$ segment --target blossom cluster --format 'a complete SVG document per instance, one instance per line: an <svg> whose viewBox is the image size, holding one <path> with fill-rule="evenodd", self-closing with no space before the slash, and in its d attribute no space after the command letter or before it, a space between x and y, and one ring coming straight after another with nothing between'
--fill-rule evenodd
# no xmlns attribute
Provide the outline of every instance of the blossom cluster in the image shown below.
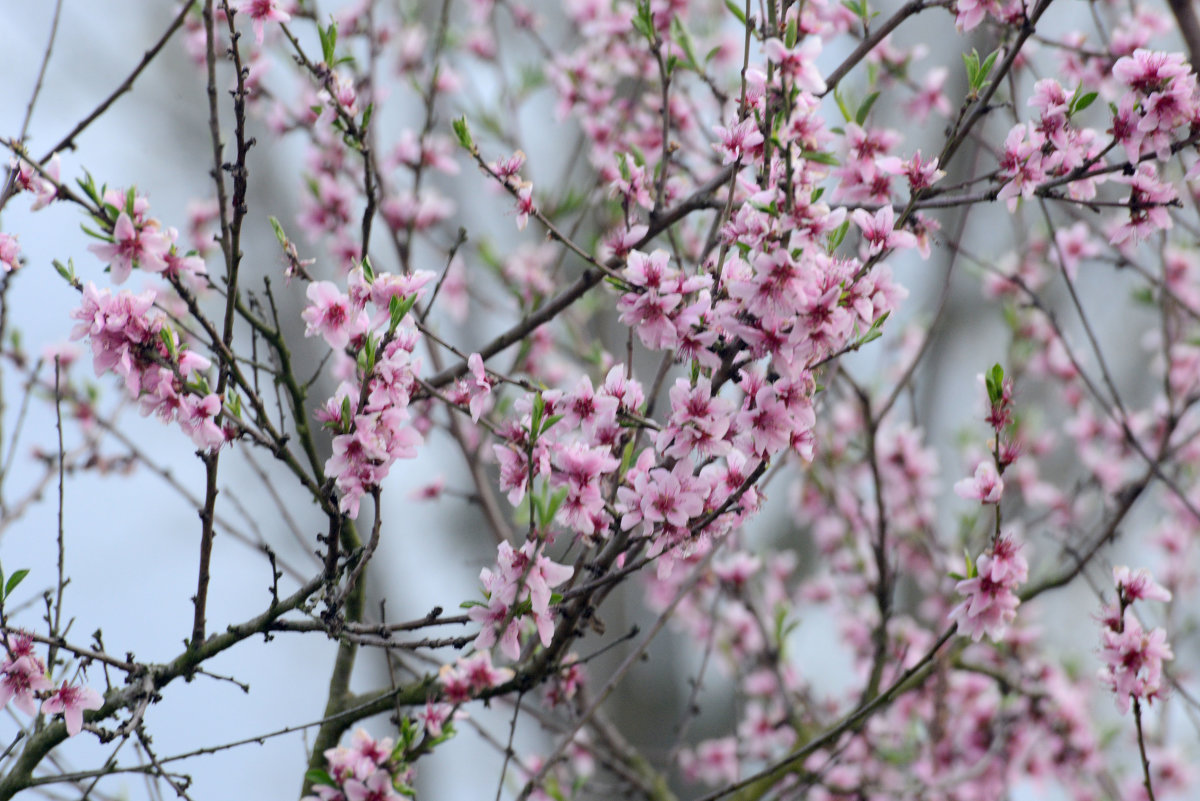
<svg viewBox="0 0 1200 801"><path fill-rule="evenodd" d="M396 801L414 795L407 782L411 779L411 771L399 761L392 738L374 739L361 727L353 733L350 746L339 746L324 751L327 767L313 785L314 794L304 797L303 801Z"/></svg>
<svg viewBox="0 0 1200 801"><path fill-rule="evenodd" d="M541 553L539 541L529 540L517 551L507 542L500 542L495 569L484 568L479 575L488 601L485 605L472 606L468 612L469 619L483 625L473 646L485 655L498 641L502 654L514 661L520 657L521 648L519 639L525 620L531 620L542 645L549 647L554 629L554 618L550 611L552 590L570 579L574 572L573 568L556 563ZM472 679L468 684L477 689Z"/></svg>
<svg viewBox="0 0 1200 801"><path fill-rule="evenodd" d="M111 235L103 242L89 246L89 250L109 264L110 276L114 283L121 284L127 280L135 267L149 273L160 273L166 277L193 282L206 272L204 260L193 252L181 253L177 245L178 233L174 228L163 229L161 223L148 215L149 203L146 198L135 193L110 189L103 192L103 201L109 213L116 213L116 219L111 225Z"/></svg>
<svg viewBox="0 0 1200 801"><path fill-rule="evenodd" d="M421 338L408 313L434 275L423 270L406 275L372 272L360 265L350 272L348 293L327 281L311 282L306 291L311 304L303 311L307 336L320 335L331 348L355 352L354 376L343 381L317 414L316 418L334 430L333 453L325 464L325 472L335 480L341 511L356 518L362 497L382 482L397 459L414 457L423 438L412 424L409 405L417 384L420 360L412 355Z"/></svg>
<svg viewBox="0 0 1200 801"><path fill-rule="evenodd" d="M1113 569L1113 578L1117 591L1117 603L1104 608L1100 617L1103 628L1101 634L1101 657L1104 664L1099 673L1099 680L1112 690L1117 707L1121 713L1128 713L1132 701L1151 702L1163 694L1163 662L1175 658L1162 627L1145 630L1133 607L1134 602L1148 600L1169 602L1172 594L1155 581L1146 569L1132 570L1124 565Z"/></svg>
<svg viewBox="0 0 1200 801"><path fill-rule="evenodd" d="M40 714L63 716L68 736L74 736L82 730L83 711L100 709L103 704L102 696L92 688L64 680L56 690L47 676L45 664L35 653L32 637L23 633L7 634L5 645L6 656L0 666L0 707L11 701L21 711L31 716L39 713L38 698L40 698Z"/></svg>
<svg viewBox="0 0 1200 801"><path fill-rule="evenodd" d="M1021 546L1010 534L996 539L988 552L981 554L975 562L967 577L957 582L955 589L963 599L949 614L950 619L958 624L959 631L978 642L985 634L996 643L1003 640L1008 627L1015 618L1020 601L1015 590L1028 579L1028 564L1021 552Z"/></svg>
<svg viewBox="0 0 1200 801"><path fill-rule="evenodd" d="M110 289L98 289L90 281L83 289L82 304L71 315L79 321L71 332L72 339L90 339L94 369L97 376L110 372L121 378L129 396L137 400L142 415L155 414L166 423L177 422L201 450L217 450L234 434L215 419L222 413L222 397L210 390L203 372L211 366L208 359L186 347L173 328L167 325L165 315L155 309L156 292L151 289L137 295L125 289L114 295Z"/></svg>

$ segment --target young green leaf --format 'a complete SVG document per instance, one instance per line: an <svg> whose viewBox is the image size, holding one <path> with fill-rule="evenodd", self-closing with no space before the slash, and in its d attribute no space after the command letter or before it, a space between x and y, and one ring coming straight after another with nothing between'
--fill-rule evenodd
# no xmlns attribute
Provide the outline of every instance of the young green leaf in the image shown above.
<svg viewBox="0 0 1200 801"><path fill-rule="evenodd" d="M850 221L846 220L836 229L830 233L829 238L828 251L832 252L837 249L844 240L848 232L850 225Z"/></svg>
<svg viewBox="0 0 1200 801"><path fill-rule="evenodd" d="M850 122L853 118L853 117L839 89L835 87L833 94L836 103L845 121Z"/></svg>
<svg viewBox="0 0 1200 801"><path fill-rule="evenodd" d="M333 65L335 61L335 52L337 40L337 22L331 21L328 27L323 29L318 24L317 28L322 50L323 60L326 65Z"/></svg>
<svg viewBox="0 0 1200 801"><path fill-rule="evenodd" d="M417 296L415 294L406 298L402 299L394 295L389 302L389 312L390 316L389 327L389 334L393 333L412 308L417 300Z"/></svg>
<svg viewBox="0 0 1200 801"><path fill-rule="evenodd" d="M7 598L16 588L30 572L28 569L19 569L12 574L4 585L4 597Z"/></svg>
<svg viewBox="0 0 1200 801"><path fill-rule="evenodd" d="M472 136L465 118L460 116L452 122L452 127L461 146L465 149L472 152L476 151Z"/></svg>
<svg viewBox="0 0 1200 801"><path fill-rule="evenodd" d="M702 71L701 67L696 58L693 42L689 34L680 21L678 17L673 17L670 26L672 39L676 42L683 51L686 58L686 65L693 70L697 72Z"/></svg>
<svg viewBox="0 0 1200 801"><path fill-rule="evenodd" d="M803 150L800 154L801 158L830 166L839 166L840 162L836 157L829 153L807 150Z"/></svg>
<svg viewBox="0 0 1200 801"><path fill-rule="evenodd" d="M881 93L877 91L867 96L861 104L855 114L855 121L860 126L864 124L872 108Z"/></svg>
<svg viewBox="0 0 1200 801"><path fill-rule="evenodd" d="M1092 105L1098 96L1098 92L1092 91L1079 96L1078 91L1073 99L1070 114L1075 114L1082 111Z"/></svg>
<svg viewBox="0 0 1200 801"><path fill-rule="evenodd" d="M318 768L308 769L305 775L306 780L313 784L324 785L336 787L338 783L325 770Z"/></svg>

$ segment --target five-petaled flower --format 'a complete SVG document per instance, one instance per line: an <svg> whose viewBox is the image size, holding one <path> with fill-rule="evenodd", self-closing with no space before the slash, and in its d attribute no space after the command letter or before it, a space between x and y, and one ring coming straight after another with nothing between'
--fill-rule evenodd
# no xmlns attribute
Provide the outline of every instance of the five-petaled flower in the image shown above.
<svg viewBox="0 0 1200 801"><path fill-rule="evenodd" d="M103 698L98 692L87 686L68 684L65 680L59 688L42 703L41 708L42 714L63 714L68 735L73 736L79 733L82 728L84 710L99 710L103 705Z"/></svg>

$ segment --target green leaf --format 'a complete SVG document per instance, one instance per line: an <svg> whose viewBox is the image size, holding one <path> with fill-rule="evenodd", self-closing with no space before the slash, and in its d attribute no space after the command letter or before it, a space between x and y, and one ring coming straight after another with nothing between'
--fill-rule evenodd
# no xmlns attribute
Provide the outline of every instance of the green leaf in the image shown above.
<svg viewBox="0 0 1200 801"><path fill-rule="evenodd" d="M835 87L833 94L836 103L845 121L850 122L853 118L847 105L839 89Z"/></svg>
<svg viewBox="0 0 1200 801"><path fill-rule="evenodd" d="M980 80L986 81L1002 49L997 48L984 61L980 68Z"/></svg>
<svg viewBox="0 0 1200 801"><path fill-rule="evenodd" d="M624 180L627 182L631 179L631 173L626 154L618 151L615 155L619 172Z"/></svg>
<svg viewBox="0 0 1200 801"><path fill-rule="evenodd" d="M541 512L539 523L539 527L543 530L548 529L552 523L555 516L567 496L568 488L562 487L551 495L545 507L540 510Z"/></svg>
<svg viewBox="0 0 1200 801"><path fill-rule="evenodd" d="M540 392L534 396L532 407L530 432L531 438L536 439L541 429L541 424L545 409L545 403Z"/></svg>
<svg viewBox="0 0 1200 801"><path fill-rule="evenodd" d="M796 17L792 16L788 21L785 33L785 46L789 49L794 48L798 39L798 30Z"/></svg>
<svg viewBox="0 0 1200 801"><path fill-rule="evenodd" d="M890 312L886 312L873 322L871 326L858 342L858 346L865 345L882 337L883 333L881 329L887 318Z"/></svg>
<svg viewBox="0 0 1200 801"><path fill-rule="evenodd" d="M803 150L800 154L801 158L830 166L839 166L840 162L836 157L831 154L819 151Z"/></svg>
<svg viewBox="0 0 1200 801"><path fill-rule="evenodd" d="M394 332L404 318L414 306L417 299L416 294L403 299L393 296L389 302L390 323L389 324L389 334Z"/></svg>
<svg viewBox="0 0 1200 801"><path fill-rule="evenodd" d="M468 151L474 152L475 148L472 136L467 123L465 117L461 116L452 122L452 127L461 146Z"/></svg>
<svg viewBox="0 0 1200 801"><path fill-rule="evenodd" d="M729 10L739 21L744 27L747 22L747 18L744 9L742 8L732 0L725 0L725 5Z"/></svg>
<svg viewBox="0 0 1200 801"><path fill-rule="evenodd" d="M563 418L562 413L557 415L553 415L544 422L539 433L544 433Z"/></svg>
<svg viewBox="0 0 1200 801"><path fill-rule="evenodd" d="M167 326L164 326L159 333L160 340L172 358L172 360L178 361L178 355L173 334Z"/></svg>
<svg viewBox="0 0 1200 801"><path fill-rule="evenodd" d="M364 374L370 374L376 364L377 356L378 342L374 336L368 334L365 338L365 340L361 354L365 357L364 370Z"/></svg>
<svg viewBox="0 0 1200 801"><path fill-rule="evenodd" d="M93 176L85 170L85 178L81 179L76 179L76 183L85 194L95 203L99 204L102 200L102 193L96 189Z"/></svg>
<svg viewBox="0 0 1200 801"><path fill-rule="evenodd" d="M634 462L635 452L634 448L635 442L632 437L623 450L621 463L618 470L618 476L624 476Z"/></svg>
<svg viewBox="0 0 1200 801"><path fill-rule="evenodd" d="M459 607L463 609L469 609L475 607L485 607L488 605L486 603L476 600L468 600L460 603Z"/></svg>
<svg viewBox="0 0 1200 801"><path fill-rule="evenodd" d="M272 227L278 242L282 248L286 248L288 244L288 239L279 221L273 216L268 217L269 222Z"/></svg>
<svg viewBox="0 0 1200 801"><path fill-rule="evenodd" d="M866 3L861 0L842 0L842 5L849 10L850 10L858 17L865 20L868 16Z"/></svg>
<svg viewBox="0 0 1200 801"><path fill-rule="evenodd" d="M855 120L860 126L864 124L873 106L881 93L877 91L870 94L860 105L855 115Z"/></svg>
<svg viewBox="0 0 1200 801"><path fill-rule="evenodd" d="M829 235L829 240L828 251L832 252L837 249L844 240L848 232L850 225L850 220L845 220L842 224Z"/></svg>
<svg viewBox="0 0 1200 801"><path fill-rule="evenodd" d="M1077 113L1089 107L1098 98L1098 92L1092 91L1079 96L1078 93L1072 102L1071 115Z"/></svg>
<svg viewBox="0 0 1200 801"><path fill-rule="evenodd" d="M985 382L988 394L989 400L993 405L997 403L1001 400L1003 393L1004 375L1004 371L1000 363L995 363L985 376Z"/></svg>
<svg viewBox="0 0 1200 801"><path fill-rule="evenodd" d="M59 260L53 260L52 264L59 275L69 282L74 283L76 279L72 260L68 260L68 265L63 265Z"/></svg>
<svg viewBox="0 0 1200 801"><path fill-rule="evenodd" d="M337 783L325 770L318 768L312 768L307 771L305 775L306 780L314 784L326 785L336 787Z"/></svg>
<svg viewBox="0 0 1200 801"><path fill-rule="evenodd" d="M327 28L323 29L318 25L317 28L322 50L323 60L327 65L333 65L335 61L335 51L337 40L337 26L336 22L332 20Z"/></svg>
<svg viewBox="0 0 1200 801"><path fill-rule="evenodd" d="M689 34L680 21L678 17L673 17L671 21L671 32L672 38L680 47L683 51L686 57L688 66L699 73L701 69L696 57L693 42Z"/></svg>
<svg viewBox="0 0 1200 801"><path fill-rule="evenodd" d="M981 64L979 54L974 48L970 54L963 53L962 56L967 73L969 90L972 95L975 95L990 83L987 79L1001 50L997 47Z"/></svg>
<svg viewBox="0 0 1200 801"><path fill-rule="evenodd" d="M652 14L650 7L649 0L638 0L636 13L631 22L636 31L652 43L656 42L656 32L654 26Z"/></svg>

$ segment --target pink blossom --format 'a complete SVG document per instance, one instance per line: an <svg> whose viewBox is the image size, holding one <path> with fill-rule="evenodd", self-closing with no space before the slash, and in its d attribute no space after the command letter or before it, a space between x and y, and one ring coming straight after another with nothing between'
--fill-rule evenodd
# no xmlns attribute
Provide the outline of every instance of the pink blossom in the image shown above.
<svg viewBox="0 0 1200 801"><path fill-rule="evenodd" d="M94 244L89 246L89 250L110 264L114 283L121 284L127 279L133 267L138 266L153 272L162 272L166 267L164 258L169 247L168 239L157 231L156 223L151 222L137 227L126 212L122 211L118 217L113 230L113 241L109 244Z"/></svg>
<svg viewBox="0 0 1200 801"><path fill-rule="evenodd" d="M451 719L454 707L450 704L442 703L436 703L430 700L423 709L416 713L417 719L421 721L429 737L436 738L443 736L445 724Z"/></svg>
<svg viewBox="0 0 1200 801"><path fill-rule="evenodd" d="M13 157L10 161L10 168L13 172L13 183L18 191L27 191L35 194L35 199L31 206L32 211L40 210L56 199L60 180L60 156L56 153L40 171L24 158Z"/></svg>
<svg viewBox="0 0 1200 801"><path fill-rule="evenodd" d="M960 497L970 500L977 500L984 504L990 504L999 503L1004 490L1004 482L997 472L996 466L992 460L988 459L979 463L972 478L966 478L961 480L954 485L954 490Z"/></svg>
<svg viewBox="0 0 1200 801"><path fill-rule="evenodd" d="M523 231L527 224L529 216L535 213L535 207L532 195L533 188L532 183L525 182L518 188L516 209L517 213L516 223L518 231Z"/></svg>
<svg viewBox="0 0 1200 801"><path fill-rule="evenodd" d="M1046 174L1043 167L1042 148L1044 141L1042 134L1023 124L1012 127L1004 143L1004 151L1000 160L1000 173L1009 180L999 191L998 198L1005 200L1010 212L1015 210L1019 198L1030 198L1040 182L1045 181Z"/></svg>
<svg viewBox="0 0 1200 801"><path fill-rule="evenodd" d="M518 149L510 156L488 164L500 179L504 180L516 177L524 163L526 158L524 152Z"/></svg>
<svg viewBox="0 0 1200 801"><path fill-rule="evenodd" d="M912 248L917 244L916 237L911 232L894 229L894 211L890 205L885 205L872 216L867 210L857 209L850 214L852 218L862 231L864 239L868 245L868 253L872 256L878 255L886 250Z"/></svg>
<svg viewBox="0 0 1200 801"><path fill-rule="evenodd" d="M468 366L471 376L467 383L470 413L473 421L477 422L490 395L492 386L496 380L486 374L481 357L478 353L472 353L468 358Z"/></svg>
<svg viewBox="0 0 1200 801"><path fill-rule="evenodd" d="M419 486L409 493L408 497L412 500L421 501L436 501L440 499L445 490L445 486L446 482L444 476L439 475L432 480Z"/></svg>
<svg viewBox="0 0 1200 801"><path fill-rule="evenodd" d="M68 736L74 736L81 731L83 722L83 711L88 710L99 710L103 705L103 698L97 691L82 685L71 685L64 681L59 689L41 703L41 712L47 715L60 714L64 716Z"/></svg>
<svg viewBox="0 0 1200 801"><path fill-rule="evenodd" d="M937 111L940 116L947 117L953 112L951 106L943 91L948 74L948 70L942 66L929 70L922 82L915 96L906 103L905 109L917 122L924 123L931 111Z"/></svg>
<svg viewBox="0 0 1200 801"><path fill-rule="evenodd" d="M1152 600L1168 602L1172 599L1172 594L1154 580L1148 569L1140 568L1133 570L1126 566L1114 566L1113 571L1114 584L1127 604L1140 600Z"/></svg>
<svg viewBox="0 0 1200 801"><path fill-rule="evenodd" d="M329 281L317 281L310 284L306 292L311 304L302 312L302 318L306 323L305 336L321 335L332 348L341 349L345 348L351 339L364 333L368 324L368 318L363 310L352 305L350 298Z"/></svg>
<svg viewBox="0 0 1200 801"><path fill-rule="evenodd" d="M510 680L515 674L510 668L494 668L489 651L482 650L468 657L460 658L455 665L444 665L440 668L438 676L446 700L455 704L462 703L481 692L498 686Z"/></svg>
<svg viewBox="0 0 1200 801"><path fill-rule="evenodd" d="M682 459L693 453L705 458L715 455L722 456L731 451L732 445L726 437L733 419L734 406L732 402L711 394L711 379L699 378L693 388L687 380L680 378L670 392L672 414L667 426L660 431L656 440L656 448L669 457Z"/></svg>
<svg viewBox="0 0 1200 801"><path fill-rule="evenodd" d="M539 543L531 539L516 552L508 542L500 542L495 570L484 568L479 576L490 599L486 607L474 606L468 612L468 617L484 624L474 646L484 653L496 642L498 624L508 618L510 626L499 635L504 654L514 660L519 657L518 628L520 615L514 613L513 606L526 599L530 602L529 611L543 646L550 646L553 630L553 618L549 610L552 589L567 581L574 573L573 568L556 563L541 553L535 553Z"/></svg>
<svg viewBox="0 0 1200 801"><path fill-rule="evenodd" d="M1126 609L1122 615L1109 615L1102 636L1101 656L1105 664L1099 672L1099 679L1114 691L1116 705L1121 713L1128 712L1132 698L1151 701L1162 693L1162 662L1174 656L1163 629L1156 628L1149 632L1144 629L1131 609Z"/></svg>
<svg viewBox="0 0 1200 801"><path fill-rule="evenodd" d="M179 423L200 450L215 451L226 442L225 432L216 424L215 419L222 409L220 396L212 393L202 398L188 393L183 399L179 413Z"/></svg>
<svg viewBox="0 0 1200 801"><path fill-rule="evenodd" d="M20 264L20 250L18 241L16 236L4 233L0 233L0 271L6 273L11 272L19 268Z"/></svg>
<svg viewBox="0 0 1200 801"><path fill-rule="evenodd" d="M567 485L567 494L560 506L555 520L587 536L595 534L609 522L605 507L605 500L601 490L601 479L617 469L621 462L605 448L591 447L581 442L576 442L556 449L555 460L555 472L551 482L556 485Z"/></svg>
<svg viewBox="0 0 1200 801"><path fill-rule="evenodd" d="M956 0L955 6L956 10L956 28L961 31L969 31L978 26L989 13L996 18L1002 17L1000 0Z"/></svg>
<svg viewBox="0 0 1200 801"><path fill-rule="evenodd" d="M1050 249L1051 259L1060 264L1068 277L1074 281L1081 263L1100 254L1100 248L1093 240L1090 230L1085 222L1080 222L1068 228L1061 228L1055 231L1055 246Z"/></svg>
<svg viewBox="0 0 1200 801"><path fill-rule="evenodd" d="M928 161L922 161L920 149L906 162L895 156L881 157L876 160L876 164L881 171L893 175L904 175L908 180L910 191L916 192L930 187L945 175L944 171L938 169L938 159L934 157Z"/></svg>
<svg viewBox="0 0 1200 801"><path fill-rule="evenodd" d="M821 39L810 35L789 50L779 38L771 38L764 43L763 50L769 60L780 65L781 71L785 76L791 78L800 89L816 94L823 94L827 88L824 80L816 66L815 62L821 50Z"/></svg>
<svg viewBox="0 0 1200 801"><path fill-rule="evenodd" d="M1154 165L1147 162L1140 165L1134 175L1128 177L1121 175L1112 178L1116 182L1130 185L1129 210L1129 219L1117 228L1110 238L1110 245L1136 244L1156 232L1172 228L1173 223L1166 207L1177 200L1176 192L1170 185L1160 180Z"/></svg>
<svg viewBox="0 0 1200 801"><path fill-rule="evenodd" d="M729 164L760 152L764 142L764 138L754 119L748 118L736 124L732 124L728 127L717 125L712 128L720 139L720 143L712 146L722 155L722 164Z"/></svg>
<svg viewBox="0 0 1200 801"><path fill-rule="evenodd" d="M12 700L17 708L29 715L36 715L37 708L34 694L41 691L52 689L53 685L46 677L44 663L32 653L32 641L27 636L23 640L29 644L27 649L13 648L12 634L10 637L10 647L11 654L0 667L2 674L0 681L0 707Z"/></svg>
<svg viewBox="0 0 1200 801"><path fill-rule="evenodd" d="M1125 56L1117 60L1112 67L1112 74L1114 78L1135 91L1147 95L1153 92L1162 90L1175 79L1187 77L1190 70L1185 58L1181 53L1156 52L1138 48L1131 56Z"/></svg>
<svg viewBox="0 0 1200 801"><path fill-rule="evenodd" d="M733 737L705 740L695 750L687 749L681 751L679 756L680 768L686 778L693 782L700 781L712 786L722 786L736 781L739 776L738 741Z"/></svg>
<svg viewBox="0 0 1200 801"><path fill-rule="evenodd" d="M237 7L238 13L244 13L252 19L257 44L262 46L264 38L264 24L269 21L283 23L289 21L292 17L283 8L280 0L242 0Z"/></svg>
<svg viewBox="0 0 1200 801"><path fill-rule="evenodd" d="M1015 618L1020 600L1014 590L1027 579L1028 567L1017 543L1008 535L996 540L991 552L981 555L976 562L976 576L958 581L955 589L964 600L949 613L949 618L957 624L960 632L978 642L985 634L997 643L1003 639L1009 626Z"/></svg>
<svg viewBox="0 0 1200 801"><path fill-rule="evenodd" d="M399 801L405 797L395 791L393 784L393 777L387 770L379 769L371 773L365 781L356 778L348 779L343 786L344 791L347 801Z"/></svg>

